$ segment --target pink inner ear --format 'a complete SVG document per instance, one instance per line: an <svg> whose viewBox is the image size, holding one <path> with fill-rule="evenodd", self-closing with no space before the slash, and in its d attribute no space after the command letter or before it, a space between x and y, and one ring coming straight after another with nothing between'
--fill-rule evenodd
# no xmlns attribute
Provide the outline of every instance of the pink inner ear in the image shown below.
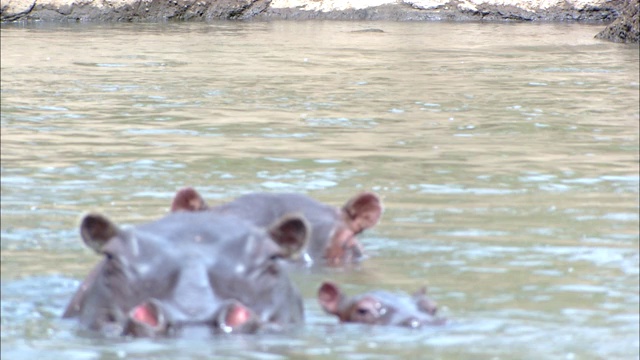
<svg viewBox="0 0 640 360"><path fill-rule="evenodd" d="M241 326L250 320L252 316L252 314L250 310L243 306L238 304L234 304L232 308L227 314L225 321L226 325L233 327Z"/></svg>
<svg viewBox="0 0 640 360"><path fill-rule="evenodd" d="M323 283L318 291L318 300L321 305L326 312L333 314L337 314L338 310L338 302L339 304L341 294L339 288L334 284L330 282Z"/></svg>
<svg viewBox="0 0 640 360"><path fill-rule="evenodd" d="M158 326L158 320L156 311L152 308L150 304L146 303L145 304L139 305L133 310L132 315L133 319L139 322L144 323L150 326L154 327Z"/></svg>

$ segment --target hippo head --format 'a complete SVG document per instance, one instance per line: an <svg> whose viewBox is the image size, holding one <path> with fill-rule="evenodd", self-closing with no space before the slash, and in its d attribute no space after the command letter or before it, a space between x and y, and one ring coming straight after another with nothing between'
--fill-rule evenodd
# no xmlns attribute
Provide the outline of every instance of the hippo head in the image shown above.
<svg viewBox="0 0 640 360"><path fill-rule="evenodd" d="M417 328L427 325L439 325L445 323L445 319L436 317L437 304L427 297L425 287L420 290L412 296L381 291L374 291L351 297L346 296L337 285L331 282L324 282L318 290L318 300L325 311L338 317L341 322L350 322L377 325L391 325Z"/></svg>
<svg viewBox="0 0 640 360"><path fill-rule="evenodd" d="M214 207L209 207L199 193L191 187L186 187L178 191L172 201L171 212L196 212L206 210L238 216L259 226L264 226L270 223L276 218L290 212L299 212L303 214L312 228L310 241L302 256L312 261L322 260L329 264L340 264L359 259L362 255L362 248L356 236L365 230L374 226L379 222L383 211L381 201L375 193L363 192L350 199L340 208L321 203L305 195L299 194L255 193L244 195L229 203Z"/></svg>
<svg viewBox="0 0 640 360"><path fill-rule="evenodd" d="M174 335L197 328L207 333L224 332L253 332L262 325L279 326L298 323L303 320L302 298L281 268L280 259L291 257L304 246L308 236L308 225L302 216L290 215L278 220L267 229L258 228L241 219L222 215L214 217L199 212L189 213L171 213L157 221L125 229L117 226L104 216L97 214L87 215L82 221L80 231L85 244L105 257L84 282L65 313L77 316L86 327L106 333L140 336Z"/></svg>

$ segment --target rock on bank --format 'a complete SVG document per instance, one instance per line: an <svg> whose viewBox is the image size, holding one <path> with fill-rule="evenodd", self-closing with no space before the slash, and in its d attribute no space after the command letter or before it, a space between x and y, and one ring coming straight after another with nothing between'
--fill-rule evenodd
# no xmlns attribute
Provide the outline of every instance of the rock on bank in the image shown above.
<svg viewBox="0 0 640 360"><path fill-rule="evenodd" d="M596 35L597 38L618 42L636 43L640 43L640 20L639 16L640 10L640 1L636 0L628 0L628 1L622 10L622 14L612 23L606 27L603 31Z"/></svg>
<svg viewBox="0 0 640 360"><path fill-rule="evenodd" d="M249 18L265 10L271 1L265 0L0 0L1 13L0 18L1 22L12 21L61 21L65 22L74 21L82 22L135 21L197 20L230 19L242 19Z"/></svg>
<svg viewBox="0 0 640 360"><path fill-rule="evenodd" d="M618 17L624 5L630 1L637 4L639 0L0 0L0 18L1 22L22 21L74 21L86 22L93 21L148 21L238 19L298 19L373 20L419 21L574 21L596 23L609 23Z"/></svg>
<svg viewBox="0 0 640 360"><path fill-rule="evenodd" d="M32 20L55 21L147 21L180 20L244 19L253 18L288 19L326 19L399 20L528 20L604 22L614 20L622 0L416 0L1 0L1 21Z"/></svg>

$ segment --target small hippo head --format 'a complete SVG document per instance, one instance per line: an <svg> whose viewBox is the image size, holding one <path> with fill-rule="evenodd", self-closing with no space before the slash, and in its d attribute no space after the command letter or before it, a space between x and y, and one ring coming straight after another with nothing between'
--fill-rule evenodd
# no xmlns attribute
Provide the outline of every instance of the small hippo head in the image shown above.
<svg viewBox="0 0 640 360"><path fill-rule="evenodd" d="M197 213L173 213L157 221L130 228L120 228L102 215L91 214L84 217L80 229L84 242L104 258L85 281L64 315L77 316L86 327L109 334L148 336L179 335L187 329L199 328L208 333L253 332L263 325L276 326L299 323L303 320L302 299L281 267L279 259L291 257L304 246L308 236L308 225L303 217L296 215L284 216L265 230L235 217L220 215L215 217Z"/></svg>
<svg viewBox="0 0 640 360"><path fill-rule="evenodd" d="M346 296L337 285L331 282L324 282L318 290L318 299L323 309L328 313L337 316L341 322L350 322L377 325L391 325L417 328L427 325L437 325L444 324L447 320L436 317L437 304L426 296L426 289L422 288L412 296L381 291L374 291L351 297Z"/></svg>

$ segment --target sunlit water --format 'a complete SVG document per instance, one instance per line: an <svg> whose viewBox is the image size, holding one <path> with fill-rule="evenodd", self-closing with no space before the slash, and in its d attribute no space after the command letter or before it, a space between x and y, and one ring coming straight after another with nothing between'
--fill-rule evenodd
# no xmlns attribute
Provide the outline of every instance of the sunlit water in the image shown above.
<svg viewBox="0 0 640 360"><path fill-rule="evenodd" d="M638 154L639 48L592 39L601 27L577 25L317 22L223 23L3 26L1 31L2 191L2 359L174 359L245 358L262 359L307 358L330 359L638 359L639 346ZM369 257L357 267L293 274L293 278L305 296L306 324L288 334L252 336L225 336L213 339L106 340L78 331L75 322L59 319L67 302L98 257L83 247L76 228L80 214L99 209L121 224L135 224L165 215L175 190L188 184L197 187L213 205L251 191L291 191L304 193L338 206L363 188L381 194L386 208L381 224L361 237ZM324 279L336 280L349 294L375 288L410 292L425 284L451 322L447 326L419 330L343 325L323 313L313 297ZM379 27L384 33L351 31Z"/></svg>

